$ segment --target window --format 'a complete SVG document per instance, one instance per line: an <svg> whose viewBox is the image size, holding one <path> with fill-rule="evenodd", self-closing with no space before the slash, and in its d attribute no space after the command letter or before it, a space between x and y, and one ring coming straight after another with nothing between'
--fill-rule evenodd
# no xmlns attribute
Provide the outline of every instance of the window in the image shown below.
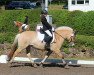
<svg viewBox="0 0 94 75"><path fill-rule="evenodd" d="M77 0L77 4L84 4L84 0Z"/></svg>
<svg viewBox="0 0 94 75"><path fill-rule="evenodd" d="M85 0L85 4L89 4L89 0Z"/></svg>
<svg viewBox="0 0 94 75"><path fill-rule="evenodd" d="M75 5L75 0L72 0L72 4Z"/></svg>
<svg viewBox="0 0 94 75"><path fill-rule="evenodd" d="M72 0L72 5L79 4L89 4L89 0Z"/></svg>

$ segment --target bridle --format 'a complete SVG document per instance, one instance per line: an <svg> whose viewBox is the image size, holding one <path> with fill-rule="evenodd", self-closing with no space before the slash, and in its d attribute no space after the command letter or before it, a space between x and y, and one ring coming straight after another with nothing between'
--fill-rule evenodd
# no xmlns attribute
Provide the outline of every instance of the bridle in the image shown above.
<svg viewBox="0 0 94 75"><path fill-rule="evenodd" d="M72 44L70 43L74 44L74 39L73 39L75 35L76 34L72 34L70 38L69 39L69 43ZM66 38L65 38L61 35L55 31L54 32L64 39L66 40Z"/></svg>

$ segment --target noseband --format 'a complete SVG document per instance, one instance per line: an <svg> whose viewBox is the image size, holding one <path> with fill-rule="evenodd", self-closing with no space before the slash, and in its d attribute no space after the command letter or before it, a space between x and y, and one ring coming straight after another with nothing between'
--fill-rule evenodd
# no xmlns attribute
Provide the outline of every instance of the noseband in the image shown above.
<svg viewBox="0 0 94 75"><path fill-rule="evenodd" d="M74 34L72 34L69 40L69 42L74 42Z"/></svg>

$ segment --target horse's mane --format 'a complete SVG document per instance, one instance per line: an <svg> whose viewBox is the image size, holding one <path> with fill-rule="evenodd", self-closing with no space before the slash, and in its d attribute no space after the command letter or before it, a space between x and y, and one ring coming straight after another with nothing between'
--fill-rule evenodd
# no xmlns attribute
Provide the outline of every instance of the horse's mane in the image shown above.
<svg viewBox="0 0 94 75"><path fill-rule="evenodd" d="M74 30L70 27L66 26L62 26L55 29L58 30L64 30L62 29L67 30Z"/></svg>

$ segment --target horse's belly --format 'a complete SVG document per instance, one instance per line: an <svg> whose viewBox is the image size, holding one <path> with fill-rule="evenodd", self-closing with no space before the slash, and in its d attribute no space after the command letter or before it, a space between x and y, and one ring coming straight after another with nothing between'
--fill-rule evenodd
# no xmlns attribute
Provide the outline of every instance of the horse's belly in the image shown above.
<svg viewBox="0 0 94 75"><path fill-rule="evenodd" d="M32 46L39 49L44 49L45 43L45 42L40 41L36 41L32 43Z"/></svg>

